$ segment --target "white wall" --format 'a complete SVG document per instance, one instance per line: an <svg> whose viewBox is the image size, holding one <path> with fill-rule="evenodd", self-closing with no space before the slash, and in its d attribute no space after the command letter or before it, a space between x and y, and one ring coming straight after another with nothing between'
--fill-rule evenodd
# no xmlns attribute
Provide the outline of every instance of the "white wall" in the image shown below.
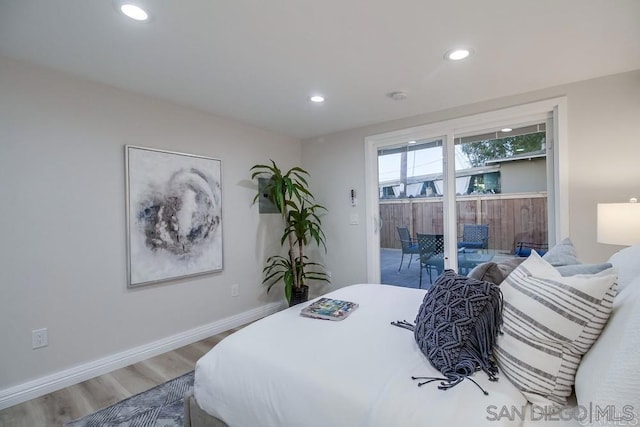
<svg viewBox="0 0 640 427"><path fill-rule="evenodd" d="M366 281L366 250L364 188L364 140L366 136L563 95L568 96L570 235L584 261L604 260L618 248L595 242L595 203L621 200L640 195L640 80L640 70L347 131L303 142L296 140L174 104L93 83L0 57L0 326L0 390L45 375L185 331L283 298L279 292L267 295L260 284L262 262L273 247L269 229L276 224L277 216L259 216L250 203L255 190L247 180L249 166L272 158L285 168L301 162L310 171L315 195L330 211L324 218L328 250L325 260L336 287ZM138 145L216 157L223 161L224 272L131 290L126 287L124 191L124 144ZM50 345L42 349L31 350L31 329L49 327ZM351 208L348 191L353 188L358 192L359 204ZM230 285L240 283L240 298L230 298ZM360 224L350 226L351 213L359 216Z"/></svg>
<svg viewBox="0 0 640 427"><path fill-rule="evenodd" d="M301 141L156 99L126 92L0 57L0 391L49 374L151 342L283 299L280 291L266 295L260 279L269 229L279 217L258 215L256 206L250 206L255 187L249 182L249 167L272 158L285 168L301 163ZM125 143L221 158L223 170L223 212L224 272L127 290L125 245L124 148ZM31 350L31 329L45 327L49 329L49 347ZM240 296L232 299L229 287L235 283L240 284Z"/></svg>
<svg viewBox="0 0 640 427"><path fill-rule="evenodd" d="M640 196L640 168L637 163L640 158L640 70L575 83L510 97L498 99L338 133L303 142L303 166L312 174L312 185L322 186L316 193L326 204L331 215L325 219L328 251L327 264L337 285L344 285L366 281L366 257L365 204L363 199L355 209L348 202L348 188L354 188L363 196L365 187L364 139L368 136L560 96L567 96L568 105L569 171L569 211L570 227L568 233L577 247L578 254L584 261L593 262L605 260L620 247L596 243L596 203L601 202L625 201L632 195ZM348 225L351 213L359 214L360 225Z"/></svg>

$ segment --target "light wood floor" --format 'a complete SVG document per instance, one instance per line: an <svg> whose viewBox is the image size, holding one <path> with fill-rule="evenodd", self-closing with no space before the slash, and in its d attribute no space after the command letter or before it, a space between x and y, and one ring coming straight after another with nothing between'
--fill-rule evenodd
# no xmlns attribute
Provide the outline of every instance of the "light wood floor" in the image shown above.
<svg viewBox="0 0 640 427"><path fill-rule="evenodd" d="M84 416L193 370L197 360L225 337L239 329L237 328L195 343L109 373L0 411L0 427L47 427L60 426L64 423Z"/></svg>

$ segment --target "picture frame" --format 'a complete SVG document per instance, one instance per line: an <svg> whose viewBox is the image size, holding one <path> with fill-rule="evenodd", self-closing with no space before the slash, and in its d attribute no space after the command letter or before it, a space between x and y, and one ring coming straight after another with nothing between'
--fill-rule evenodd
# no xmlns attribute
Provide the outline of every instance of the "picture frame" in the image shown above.
<svg viewBox="0 0 640 427"><path fill-rule="evenodd" d="M222 210L222 161L210 157L129 145L125 145L127 261L127 287L134 287L216 272L223 271Z"/></svg>

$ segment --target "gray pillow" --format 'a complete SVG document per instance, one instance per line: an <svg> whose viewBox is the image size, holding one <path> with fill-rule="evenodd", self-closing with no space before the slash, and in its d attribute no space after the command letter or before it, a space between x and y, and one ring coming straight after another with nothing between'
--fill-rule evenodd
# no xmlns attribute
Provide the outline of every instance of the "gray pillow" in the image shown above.
<svg viewBox="0 0 640 427"><path fill-rule="evenodd" d="M487 281L498 285L516 268L527 258L512 258L499 263L492 262L488 262L477 265L476 267L469 272L468 277L483 281Z"/></svg>
<svg viewBox="0 0 640 427"><path fill-rule="evenodd" d="M523 262L526 258L518 257L516 258L511 258L499 263L498 262L498 267L503 271L504 277L505 278Z"/></svg>
<svg viewBox="0 0 640 427"><path fill-rule="evenodd" d="M575 247L569 238L566 238L549 250L542 258L556 268L560 273L564 277L580 274L596 274L607 269L612 267L611 263L593 264L583 264L577 257L577 253Z"/></svg>
<svg viewBox="0 0 640 427"><path fill-rule="evenodd" d="M475 279L481 281L486 281L498 285L503 281L505 277L502 271L495 262L487 262L479 264L475 267L468 273L467 277Z"/></svg>
<svg viewBox="0 0 640 427"><path fill-rule="evenodd" d="M554 267L570 265L581 264L581 261L577 257L577 253L575 247L569 238L566 238L549 250L542 258Z"/></svg>
<svg viewBox="0 0 640 427"><path fill-rule="evenodd" d="M612 263L603 263L599 264L584 264L566 265L554 267L559 271L562 276L571 276L579 274L596 274L607 269L612 267Z"/></svg>

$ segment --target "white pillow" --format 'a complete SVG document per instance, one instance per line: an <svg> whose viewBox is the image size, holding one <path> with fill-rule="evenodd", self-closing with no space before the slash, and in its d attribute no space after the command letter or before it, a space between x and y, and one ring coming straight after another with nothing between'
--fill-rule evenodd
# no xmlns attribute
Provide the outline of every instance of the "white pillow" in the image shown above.
<svg viewBox="0 0 640 427"><path fill-rule="evenodd" d="M615 299L611 316L607 325L597 341L584 356L576 374L575 383L575 391L578 404L586 408L596 405L603 409L612 404L618 416L626 416L621 414L626 404L632 407L638 417L640 409L640 358L637 353L640 348L640 277L637 277L624 292L619 294Z"/></svg>
<svg viewBox="0 0 640 427"><path fill-rule="evenodd" d="M494 351L501 370L520 390L526 398L544 412L554 412L567 404L567 397L571 394L576 370L582 357L596 340L608 319L617 290L615 269L611 268L597 274L563 277L559 272L533 251L529 258L525 261L504 280L500 286L504 296L503 335L499 336Z"/></svg>
<svg viewBox="0 0 640 427"><path fill-rule="evenodd" d="M640 277L640 244L623 249L611 256L609 262L618 268L618 283L621 292L625 288L638 277Z"/></svg>

